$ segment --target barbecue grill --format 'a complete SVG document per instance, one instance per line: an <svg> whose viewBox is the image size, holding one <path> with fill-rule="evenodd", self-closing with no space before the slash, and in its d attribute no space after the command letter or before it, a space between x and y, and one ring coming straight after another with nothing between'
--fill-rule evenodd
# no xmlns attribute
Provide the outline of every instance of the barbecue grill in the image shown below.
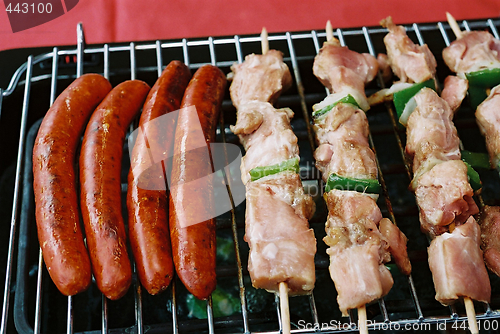
<svg viewBox="0 0 500 334"><path fill-rule="evenodd" d="M174 279L168 290L159 296L151 296L141 288L136 275L127 296L118 301L109 301L101 295L94 283L87 292L71 297L62 296L52 283L44 266L37 240L34 213L31 154L38 127L43 116L57 96L75 77L88 72L103 73L114 85L128 79L142 79L152 86L165 66L173 59L184 61L193 70L209 62L229 74L232 63L244 61L244 56L252 52L260 53L260 37L251 35L105 45L85 45L83 27L77 26L77 47L55 48L50 52L30 57L13 75L8 87L0 91L0 132L4 143L12 142L12 136L18 137L17 145L5 148L2 165L1 192L12 201L10 228L6 228L0 243L6 245L2 258L6 258L4 293L0 333L203 333L280 333L281 327L278 296L252 289L247 270L248 245L243 241L245 203L217 218L218 238L232 242L227 259L217 260L218 287L240 302L234 313L218 316L214 310L220 301L210 298L206 303L206 320L193 317L193 300L179 281ZM366 306L370 331L415 331L424 329L462 331L468 327L463 304L444 307L435 301L431 274L427 262L427 239L419 229L418 213L413 194L407 190L411 177L409 165L404 156L405 130L398 125L391 103L373 107L367 114L370 125L370 143L377 156L382 193L378 202L384 215L394 221L409 238L408 249L413 268L412 276L407 277L399 273L394 264L389 266L395 282L392 290L385 298ZM291 333L319 333L357 332L355 311L342 319L336 300L336 293L328 272L329 261L323 241L327 211L321 196L323 187L319 172L315 169L312 154L315 147L314 136L309 117L313 105L326 97L325 89L312 74L313 59L326 37L324 31L287 32L269 35L270 48L281 50L294 78L294 86L282 94L277 103L281 107L289 107L296 113L291 125L299 140L301 159L301 174L306 190L313 194L318 210L310 222L317 239L316 271L317 277L316 287L311 295L290 298ZM447 23L407 24L408 35L418 44L427 43L438 61L438 79L441 83L449 73L441 58L441 50L451 42L451 30ZM341 43L356 51L375 55L386 51L382 40L388 30L380 27L364 27L353 29L337 29L334 33ZM475 152L486 152L484 141L475 123L474 112L465 103L454 119L464 148ZM500 279L491 273L492 299L490 304L474 302L481 332L497 332L500 325ZM481 204L495 204L500 198L500 180L496 171L480 171L484 192L475 199ZM238 139L228 129L237 119L227 91L216 140L238 144ZM500 19L460 21L462 29L487 29L497 38ZM128 148L124 147L122 190L125 195L128 167ZM380 78L366 88L368 96L385 85Z"/></svg>

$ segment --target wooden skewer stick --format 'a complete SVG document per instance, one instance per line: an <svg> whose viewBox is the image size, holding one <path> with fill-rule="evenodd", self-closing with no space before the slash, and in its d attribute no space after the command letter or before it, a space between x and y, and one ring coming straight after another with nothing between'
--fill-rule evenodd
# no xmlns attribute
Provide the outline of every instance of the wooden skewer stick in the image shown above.
<svg viewBox="0 0 500 334"><path fill-rule="evenodd" d="M289 313L288 290L288 286L286 282L281 282L279 285L280 308L281 314L281 320L282 324L283 334L290 334L290 317Z"/></svg>
<svg viewBox="0 0 500 334"><path fill-rule="evenodd" d="M333 28L330 20L328 20L326 24L326 29L325 27L326 33L326 37L327 41L331 41L333 38Z"/></svg>
<svg viewBox="0 0 500 334"><path fill-rule="evenodd" d="M448 12L446 12L446 14L447 20L449 24L457 39L459 39L463 37L463 33L459 27L458 23L457 22L453 16Z"/></svg>
<svg viewBox="0 0 500 334"><path fill-rule="evenodd" d="M473 302L470 297L464 297L464 302L470 330L472 334L478 334L479 332L477 323L476 314ZM450 233L452 233L455 228L455 223L451 223L453 224L450 224L449 229Z"/></svg>
<svg viewBox="0 0 500 334"><path fill-rule="evenodd" d="M476 317L476 313L474 307L473 301L468 297L465 297L464 300L465 307L469 325L469 328L472 334L478 334L479 332Z"/></svg>
<svg viewBox="0 0 500 334"><path fill-rule="evenodd" d="M358 322L359 330L360 334L368 334L367 321L366 307L364 304L361 308L360 306L357 310L358 312Z"/></svg>
<svg viewBox="0 0 500 334"><path fill-rule="evenodd" d="M267 31L265 27L262 28L261 37L261 44L262 54L265 55L269 50L269 46L268 35Z"/></svg>

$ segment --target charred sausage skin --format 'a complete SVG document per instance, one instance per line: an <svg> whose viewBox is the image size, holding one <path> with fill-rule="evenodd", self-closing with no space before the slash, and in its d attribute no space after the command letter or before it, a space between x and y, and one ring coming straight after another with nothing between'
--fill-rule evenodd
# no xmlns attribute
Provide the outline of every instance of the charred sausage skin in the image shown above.
<svg viewBox="0 0 500 334"><path fill-rule="evenodd" d="M146 83L138 80L130 80L117 85L106 97L96 109L90 119L84 135L80 157L81 208L93 273L99 290L109 299L114 300L121 298L127 291L131 283L132 273L126 245L126 233L121 208L121 183L120 178L124 139L129 125L139 112L150 89Z"/></svg>
<svg viewBox="0 0 500 334"><path fill-rule="evenodd" d="M112 88L110 83L103 77L97 74L85 74L76 80L60 94L45 116L39 129L33 150L34 193L36 209L37 232L45 263L52 280L61 293L68 296L74 295L87 289L91 281L91 266L87 250L85 246L80 224L76 185L75 164L75 157L80 138L90 116L96 107Z"/></svg>
<svg viewBox="0 0 500 334"><path fill-rule="evenodd" d="M190 293L200 299L207 299L216 287L216 249L215 218L187 226L182 226L182 221L188 220L203 210L212 211L213 199L186 192L174 187L170 189L171 194L169 216L173 258L177 274ZM187 88L182 101L181 108L196 106L197 115L202 127L207 145L215 140L217 123L226 85L225 75L216 66L206 65L198 69L191 80ZM174 186L182 181L199 179L213 172L210 159L197 161L196 155L191 154L182 148L191 147L189 143L197 140L193 134L193 120L189 118L188 114L181 111L177 122L171 182Z"/></svg>

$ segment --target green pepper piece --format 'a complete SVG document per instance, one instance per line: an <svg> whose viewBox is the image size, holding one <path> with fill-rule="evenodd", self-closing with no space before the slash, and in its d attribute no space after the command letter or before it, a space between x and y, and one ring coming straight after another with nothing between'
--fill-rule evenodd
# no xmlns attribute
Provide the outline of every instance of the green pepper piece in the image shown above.
<svg viewBox="0 0 500 334"><path fill-rule="evenodd" d="M328 192L334 189L343 190L353 190L361 192L376 194L380 193L380 185L377 179L366 179L352 178L340 176L334 173L331 173L326 183L325 192Z"/></svg>
<svg viewBox="0 0 500 334"><path fill-rule="evenodd" d="M499 84L500 84L500 68L493 68L489 69L483 69L478 71L467 73L466 76L470 86L480 87L485 88L491 88Z"/></svg>
<svg viewBox="0 0 500 334"><path fill-rule="evenodd" d="M435 83L433 78L428 80L420 83L416 83L409 87L400 91L393 93L393 100L398 117L399 118L402 114L406 105L411 98L419 92L422 88L427 87L435 90Z"/></svg>
<svg viewBox="0 0 500 334"><path fill-rule="evenodd" d="M314 111L312 114L313 118L317 119L318 118L324 115L334 108L337 104L342 103L348 103L353 105L359 109L361 109L357 102L352 95L349 94L331 104L319 110Z"/></svg>
<svg viewBox="0 0 500 334"><path fill-rule="evenodd" d="M481 189L482 187L482 185L479 174L475 171L471 165L464 161L464 162L467 167L467 173L470 185L474 191L475 192Z"/></svg>
<svg viewBox="0 0 500 334"><path fill-rule="evenodd" d="M471 167L476 168L480 168L489 169L490 167L490 163L488 154L484 153L471 152L469 151L463 150L465 151L461 151L461 157L463 161L468 163Z"/></svg>
<svg viewBox="0 0 500 334"><path fill-rule="evenodd" d="M469 82L469 96L471 105L475 110L478 105L482 103L487 97L486 90L494 87L500 83L500 68L493 68L489 69L483 69L478 71L467 73L466 77Z"/></svg>
<svg viewBox="0 0 500 334"><path fill-rule="evenodd" d="M487 91L486 93L487 88L475 86L470 85L468 90L470 103L472 108L475 110L488 96Z"/></svg>
<svg viewBox="0 0 500 334"><path fill-rule="evenodd" d="M285 171L292 171L298 174L300 170L299 163L299 158L292 158L274 165L258 167L256 167L250 170L251 181L255 181L261 178L266 176L276 174Z"/></svg>

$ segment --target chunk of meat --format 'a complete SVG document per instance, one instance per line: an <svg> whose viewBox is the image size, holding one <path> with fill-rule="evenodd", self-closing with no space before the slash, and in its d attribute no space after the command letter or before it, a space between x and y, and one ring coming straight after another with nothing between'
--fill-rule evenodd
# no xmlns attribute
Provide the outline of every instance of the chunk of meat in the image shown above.
<svg viewBox="0 0 500 334"><path fill-rule="evenodd" d="M441 93L441 97L448 103L452 111L455 112L460 106L467 93L468 87L468 81L465 79L450 75L445 79L444 83L444 87Z"/></svg>
<svg viewBox="0 0 500 334"><path fill-rule="evenodd" d="M433 55L426 44L422 46L417 45L407 36L405 28L394 24L390 16L379 23L390 31L384 38L384 42L386 46L388 58L393 72L403 82L412 82L417 83L425 81L435 77L437 63Z"/></svg>
<svg viewBox="0 0 500 334"><path fill-rule="evenodd" d="M443 58L447 66L455 73L465 73L477 71L486 68L500 68L500 41L486 31L464 31L462 38L454 41L442 51Z"/></svg>
<svg viewBox="0 0 500 334"><path fill-rule="evenodd" d="M274 103L281 93L292 85L292 78L288 67L283 61L283 55L280 51L274 50L270 50L264 55L250 54L245 57L245 61L240 64L234 64L231 68L232 72L234 73L232 83L230 87L230 94L234 106L238 108L246 102L255 100L258 101Z"/></svg>
<svg viewBox="0 0 500 334"><path fill-rule="evenodd" d="M314 258L316 251L316 242L313 230L309 228L307 219L311 212L301 210L304 206L311 205L312 201L310 197L304 194L302 187L297 187L300 182L299 176L294 173L281 173L246 184L246 227L244 240L249 244L250 250L248 268L252 281L252 285L256 288L261 288L274 292L278 292L278 283L287 282L290 295L309 293L313 289L315 281L315 271ZM295 186L296 191L289 191ZM288 187L287 183L292 185Z"/></svg>
<svg viewBox="0 0 500 334"><path fill-rule="evenodd" d="M379 244L375 242L369 242L364 244L341 249L330 256L330 262L329 271L338 293L337 300L343 316L348 316L348 309L355 309L373 301L383 297L389 292L393 285L393 279L388 269L383 265L379 263ZM330 254L331 247L327 252Z"/></svg>
<svg viewBox="0 0 500 334"><path fill-rule="evenodd" d="M375 156L368 143L368 122L364 112L350 104L339 103L322 118L315 120L314 128L319 145L314 154L316 162L316 166L321 172L324 180L326 181L331 173L347 177L367 179L376 179L378 174Z"/></svg>
<svg viewBox="0 0 500 334"><path fill-rule="evenodd" d="M408 239L400 229L387 218L383 218L379 224L379 228L381 233L387 241L389 246L389 251L400 271L405 275L409 275L412 269L407 252L406 244Z"/></svg>
<svg viewBox="0 0 500 334"><path fill-rule="evenodd" d="M315 58L313 66L313 72L323 85L329 89L331 93L338 93L346 91L352 91L359 92L360 96L363 101L357 101L362 104L366 102L366 96L364 92L365 84L373 80L377 74L378 68L377 60L372 56L366 53L362 54L358 53L340 45L338 40L334 39L325 43Z"/></svg>
<svg viewBox="0 0 500 334"><path fill-rule="evenodd" d="M323 240L329 247L326 252L330 257L330 275L335 284L338 294L337 300L341 311L345 315L348 309L356 308L384 296L391 289L393 282L391 274L383 264L391 260L388 250L388 243L378 229L378 224L382 218L381 212L373 198L369 195L353 191L344 191L335 189L325 194L329 213L325 228L327 235Z"/></svg>
<svg viewBox="0 0 500 334"><path fill-rule="evenodd" d="M473 198L473 190L468 181L467 168L464 162L460 160L451 160L436 165L429 171L424 174L419 178L416 190L416 195L417 201L420 211L420 217L421 227L432 236L439 235L446 231L446 227L452 223L459 224L465 222L470 216L480 212Z"/></svg>
<svg viewBox="0 0 500 334"><path fill-rule="evenodd" d="M324 195L328 207L329 215L326 224L327 231L331 227L345 227L355 223L363 222L365 226L364 229L374 233L381 237L378 230L378 225L382 217L380 210L374 198L368 194L352 191L347 191L334 189Z"/></svg>
<svg viewBox="0 0 500 334"><path fill-rule="evenodd" d="M428 249L428 259L433 278L436 291L435 299L444 305L450 305L461 297L468 297L474 300L485 302L490 302L491 290L489 277L483 261L483 255L479 246L480 242L480 229L474 218L470 217L465 223L455 228L452 233L445 233L435 238L431 243Z"/></svg>
<svg viewBox="0 0 500 334"><path fill-rule="evenodd" d="M310 195L305 194L300 176L299 174L288 172L284 172L278 175L273 175L262 178L262 182L264 182L267 189L294 209L295 213L300 217L308 220L311 219L315 211L315 203Z"/></svg>
<svg viewBox="0 0 500 334"><path fill-rule="evenodd" d="M281 109L275 109L269 102L250 101L240 106L238 113L236 125L230 127L233 132L239 136L240 140L246 151L245 155L242 159L241 167L242 181L246 184L250 179L249 171L254 168L260 166L267 166L279 163L289 159L299 157L299 151L297 143L297 139L290 125L290 120L293 116L293 112L289 108Z"/></svg>
<svg viewBox="0 0 500 334"><path fill-rule="evenodd" d="M459 140L456 128L452 122L453 114L449 105L442 99L438 96L436 92L429 88L424 88L419 93L414 96L417 105L414 111L409 115L407 126L407 136L406 153L413 162L413 168L414 178L412 182L412 189L415 189L419 177L430 169L435 165L444 161L460 159Z"/></svg>
<svg viewBox="0 0 500 334"><path fill-rule="evenodd" d="M485 206L482 210L479 218L479 222L481 230L481 247L484 253L483 255L486 266L497 275L500 276L500 207L496 206Z"/></svg>
<svg viewBox="0 0 500 334"><path fill-rule="evenodd" d="M499 165L500 147L500 113L498 112L500 108L500 85L493 88L488 96L478 107L475 114L477 123L483 136L485 137L487 149L489 153L491 166L495 168Z"/></svg>

